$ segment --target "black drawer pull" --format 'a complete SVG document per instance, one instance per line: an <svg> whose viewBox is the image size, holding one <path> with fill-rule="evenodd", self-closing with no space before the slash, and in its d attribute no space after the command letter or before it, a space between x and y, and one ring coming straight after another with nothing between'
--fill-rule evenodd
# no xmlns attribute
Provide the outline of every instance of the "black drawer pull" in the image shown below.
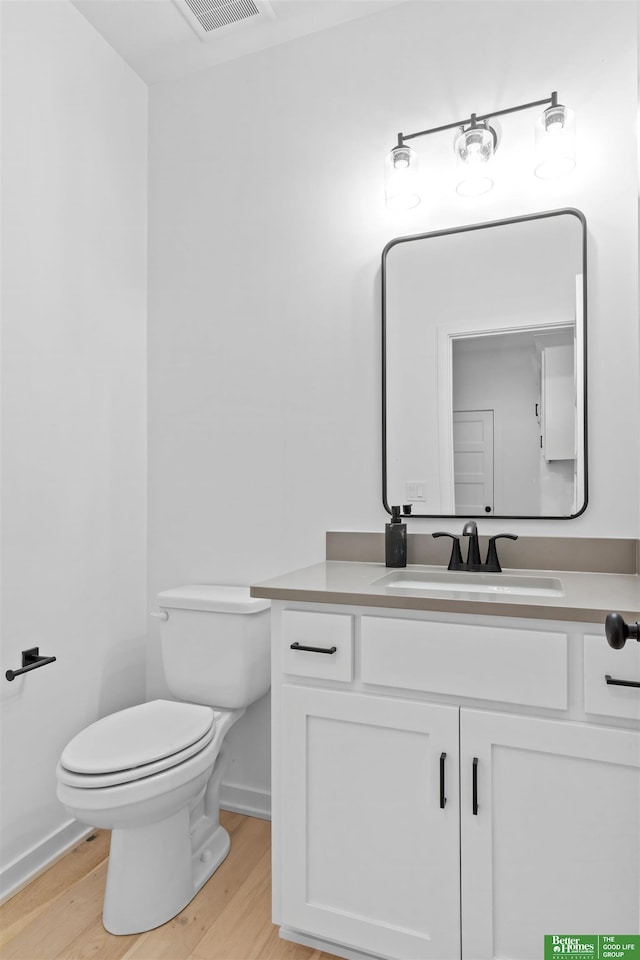
<svg viewBox="0 0 640 960"><path fill-rule="evenodd" d="M472 789L472 812L474 816L477 816L479 807L478 804L478 758L474 757L473 762Z"/></svg>
<svg viewBox="0 0 640 960"><path fill-rule="evenodd" d="M302 645L297 642L295 642L290 645L290 649L295 650L305 651L331 655L337 651L337 647L333 646L329 648L318 647Z"/></svg>
<svg viewBox="0 0 640 960"><path fill-rule="evenodd" d="M442 752L440 756L440 808L443 810L446 804L445 787L445 770L446 752Z"/></svg>
<svg viewBox="0 0 640 960"><path fill-rule="evenodd" d="M612 675L605 675L605 680L608 685L612 685L628 687L640 688L640 682L636 681L631 681L623 680L612 678Z"/></svg>

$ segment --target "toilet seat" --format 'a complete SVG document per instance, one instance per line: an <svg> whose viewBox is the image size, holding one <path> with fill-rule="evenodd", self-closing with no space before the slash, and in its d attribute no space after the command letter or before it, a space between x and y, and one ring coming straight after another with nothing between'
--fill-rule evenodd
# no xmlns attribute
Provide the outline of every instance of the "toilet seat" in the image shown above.
<svg viewBox="0 0 640 960"><path fill-rule="evenodd" d="M183 702L156 700L120 711L95 722L75 737L64 750L58 765L58 780L70 786L91 789L119 785L147 777L180 764L203 750L212 740L216 731L216 717L221 715L209 707Z"/></svg>

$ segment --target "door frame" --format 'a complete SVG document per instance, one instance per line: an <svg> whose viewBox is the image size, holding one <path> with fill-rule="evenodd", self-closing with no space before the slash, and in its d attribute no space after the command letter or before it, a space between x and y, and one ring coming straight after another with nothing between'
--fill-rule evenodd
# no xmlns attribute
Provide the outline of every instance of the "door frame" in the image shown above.
<svg viewBox="0 0 640 960"><path fill-rule="evenodd" d="M541 327L549 331L569 326L566 321L550 322L543 324L515 325L511 322L497 320L492 327L473 327L472 321L467 321L464 327L450 324L437 327L438 373L437 395L438 441L440 468L441 514L455 517L455 481L453 439L453 342L457 339L465 339L512 333L541 332ZM494 464L494 514L498 513L495 507L496 498L495 491L495 461Z"/></svg>

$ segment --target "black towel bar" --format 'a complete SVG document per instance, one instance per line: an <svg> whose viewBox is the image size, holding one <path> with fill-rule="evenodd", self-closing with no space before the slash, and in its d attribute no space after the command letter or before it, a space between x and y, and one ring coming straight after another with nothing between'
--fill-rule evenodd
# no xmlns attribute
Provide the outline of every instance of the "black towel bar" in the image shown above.
<svg viewBox="0 0 640 960"><path fill-rule="evenodd" d="M22 667L16 670L7 670L5 674L7 680L12 681L18 676L31 671L45 665L56 661L56 657L45 657L39 655L39 646L22 651Z"/></svg>

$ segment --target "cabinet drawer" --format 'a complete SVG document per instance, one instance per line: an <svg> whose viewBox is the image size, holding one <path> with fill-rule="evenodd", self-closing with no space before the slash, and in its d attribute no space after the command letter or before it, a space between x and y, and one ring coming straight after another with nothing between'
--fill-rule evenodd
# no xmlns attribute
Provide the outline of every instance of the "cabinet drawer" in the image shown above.
<svg viewBox="0 0 640 960"><path fill-rule="evenodd" d="M584 683L585 711L591 714L637 720L640 720L640 687L631 687L607 683L606 677L617 680L640 683L640 644L635 641L627 641L625 647L619 650L612 649L607 642L603 631L600 635L584 635Z"/></svg>
<svg viewBox="0 0 640 960"><path fill-rule="evenodd" d="M361 664L363 682L442 694L558 709L567 709L567 685L568 639L566 633L496 627L472 626L364 616L362 620L362 641Z"/></svg>
<svg viewBox="0 0 640 960"><path fill-rule="evenodd" d="M345 681L350 682L353 677L353 618L349 615L286 610L282 614L282 668L284 673L316 678ZM326 652L301 649L305 647L313 647ZM292 648L292 644L299 644L297 648Z"/></svg>

